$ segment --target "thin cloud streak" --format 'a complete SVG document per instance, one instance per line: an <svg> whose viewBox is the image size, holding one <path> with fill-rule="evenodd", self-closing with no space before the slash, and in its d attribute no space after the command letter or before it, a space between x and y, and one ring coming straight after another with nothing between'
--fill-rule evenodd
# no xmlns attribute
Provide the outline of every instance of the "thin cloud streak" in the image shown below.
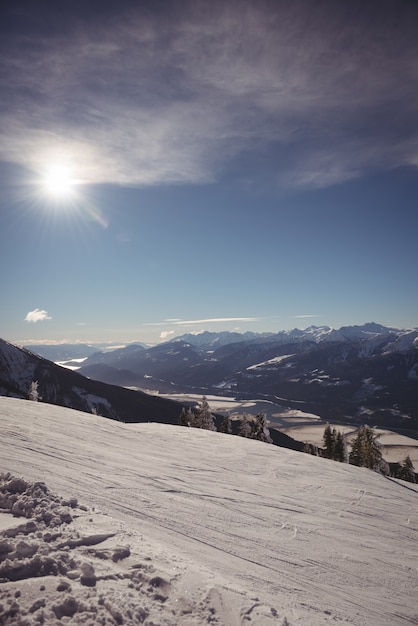
<svg viewBox="0 0 418 626"><path fill-rule="evenodd" d="M262 317L226 317L224 318L212 318L193 320L179 320L170 322L171 324L176 325L193 325L205 323L245 322L257 322L266 319ZM158 322L144 323L143 326L165 326L168 322Z"/></svg>
<svg viewBox="0 0 418 626"><path fill-rule="evenodd" d="M321 315L317 314L303 314L301 315L297 315L293 316L295 320L296 319L315 318L321 317Z"/></svg>
<svg viewBox="0 0 418 626"><path fill-rule="evenodd" d="M268 159L268 167L278 184L290 187L322 187L358 177L375 170L418 164L418 83L416 67L418 44L414 32L414 18L418 18L417 9L401 1L394 16L391 2L367 2L357 15L342 3L326 2L322 5L306 0L300 3L214 3L194 2L167 17L122 10L113 20L87 23L81 29L73 24L62 37L18 37L4 44L0 87L7 100L1 116L0 157L37 171L52 161L64 158L77 164L79 177L86 182L137 185L213 182L244 153ZM27 59L27 47L31 48L31 64Z"/></svg>
<svg viewBox="0 0 418 626"><path fill-rule="evenodd" d="M255 322L260 321L265 318L257 317L235 317L231 318L213 318L194 320L187 320L175 322L176 325L191 325L205 323L213 323L236 322Z"/></svg>

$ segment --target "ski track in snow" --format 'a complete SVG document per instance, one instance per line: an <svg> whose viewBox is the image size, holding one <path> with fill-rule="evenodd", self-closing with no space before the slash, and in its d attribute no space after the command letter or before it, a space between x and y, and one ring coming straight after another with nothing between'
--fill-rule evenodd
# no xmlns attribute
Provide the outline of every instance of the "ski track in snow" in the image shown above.
<svg viewBox="0 0 418 626"><path fill-rule="evenodd" d="M57 526L59 537L45 548L45 520L42 514L30 533L6 537L6 557L11 554L26 568L28 549L18 543L38 543L38 552L51 550L60 574L0 583L0 615L7 616L6 624L23 624L23 612L28 625L39 623L40 610L46 623L64 619L68 623L143 623L150 626L217 624L227 626L253 625L263 626L339 624L392 626L418 623L418 505L418 486L385 478L372 472L234 436L159 424L125 424L55 406L0 397L0 470L30 481L42 481L65 501L73 497L86 507L70 510L71 521ZM97 579L93 587L82 585L83 567L92 567ZM63 554L70 554L76 572L66 569ZM130 554L115 560L112 555L121 547ZM9 614L14 601L19 604L21 613ZM4 534L17 532L5 524ZM99 538L100 547L87 544Z"/></svg>

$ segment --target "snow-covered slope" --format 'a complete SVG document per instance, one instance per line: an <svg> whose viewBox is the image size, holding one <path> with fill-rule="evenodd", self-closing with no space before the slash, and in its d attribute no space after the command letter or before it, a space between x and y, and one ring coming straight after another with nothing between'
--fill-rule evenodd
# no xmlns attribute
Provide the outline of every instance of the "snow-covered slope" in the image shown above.
<svg viewBox="0 0 418 626"><path fill-rule="evenodd" d="M55 502L58 518L54 532L44 528L47 517L44 511L26 529L23 541L13 528L0 544L9 555L9 571L14 558L28 576L24 581L0 582L0 610L6 624L36 624L41 610L44 623L56 623L56 616L67 617L67 623L109 623L202 626L206 624L266 626L344 624L363 626L390 626L418 623L417 589L418 585L418 487L389 479L370 471L228 435L161 424L125 424L55 406L0 397L0 470L33 481L42 481L68 502ZM34 579L47 553L61 575L52 578L53 568L41 579ZM73 497L87 509L67 507ZM31 507L34 495L18 496Z"/></svg>

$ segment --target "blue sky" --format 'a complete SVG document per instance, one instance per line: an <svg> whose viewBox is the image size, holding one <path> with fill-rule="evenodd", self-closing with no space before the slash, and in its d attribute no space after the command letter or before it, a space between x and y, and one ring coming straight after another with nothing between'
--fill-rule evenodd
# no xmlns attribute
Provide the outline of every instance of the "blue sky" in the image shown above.
<svg viewBox="0 0 418 626"><path fill-rule="evenodd" d="M0 13L0 215L1 337L21 344L32 341L155 342L191 331L210 330L270 331L324 324L335 327L372 321L403 328L418 327L418 168L418 4L404 0L240 1L116 2L66 3L21 1L5 3ZM53 168L60 168L67 178L51 189L47 184Z"/></svg>

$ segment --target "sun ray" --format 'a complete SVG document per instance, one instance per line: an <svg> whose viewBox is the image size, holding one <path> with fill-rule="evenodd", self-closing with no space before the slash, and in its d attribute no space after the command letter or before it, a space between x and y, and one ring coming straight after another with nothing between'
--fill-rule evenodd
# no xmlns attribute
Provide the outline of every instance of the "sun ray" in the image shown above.
<svg viewBox="0 0 418 626"><path fill-rule="evenodd" d="M42 158L43 165L34 169L35 176L28 179L29 187L26 201L36 206L42 206L43 210L53 219L59 214L65 214L72 222L75 228L84 228L87 222L94 222L100 225L103 229L107 229L109 225L109 220L99 204L92 199L91 188L94 182L79 175L80 167L74 167L75 160L66 155L49 155L48 159Z"/></svg>

